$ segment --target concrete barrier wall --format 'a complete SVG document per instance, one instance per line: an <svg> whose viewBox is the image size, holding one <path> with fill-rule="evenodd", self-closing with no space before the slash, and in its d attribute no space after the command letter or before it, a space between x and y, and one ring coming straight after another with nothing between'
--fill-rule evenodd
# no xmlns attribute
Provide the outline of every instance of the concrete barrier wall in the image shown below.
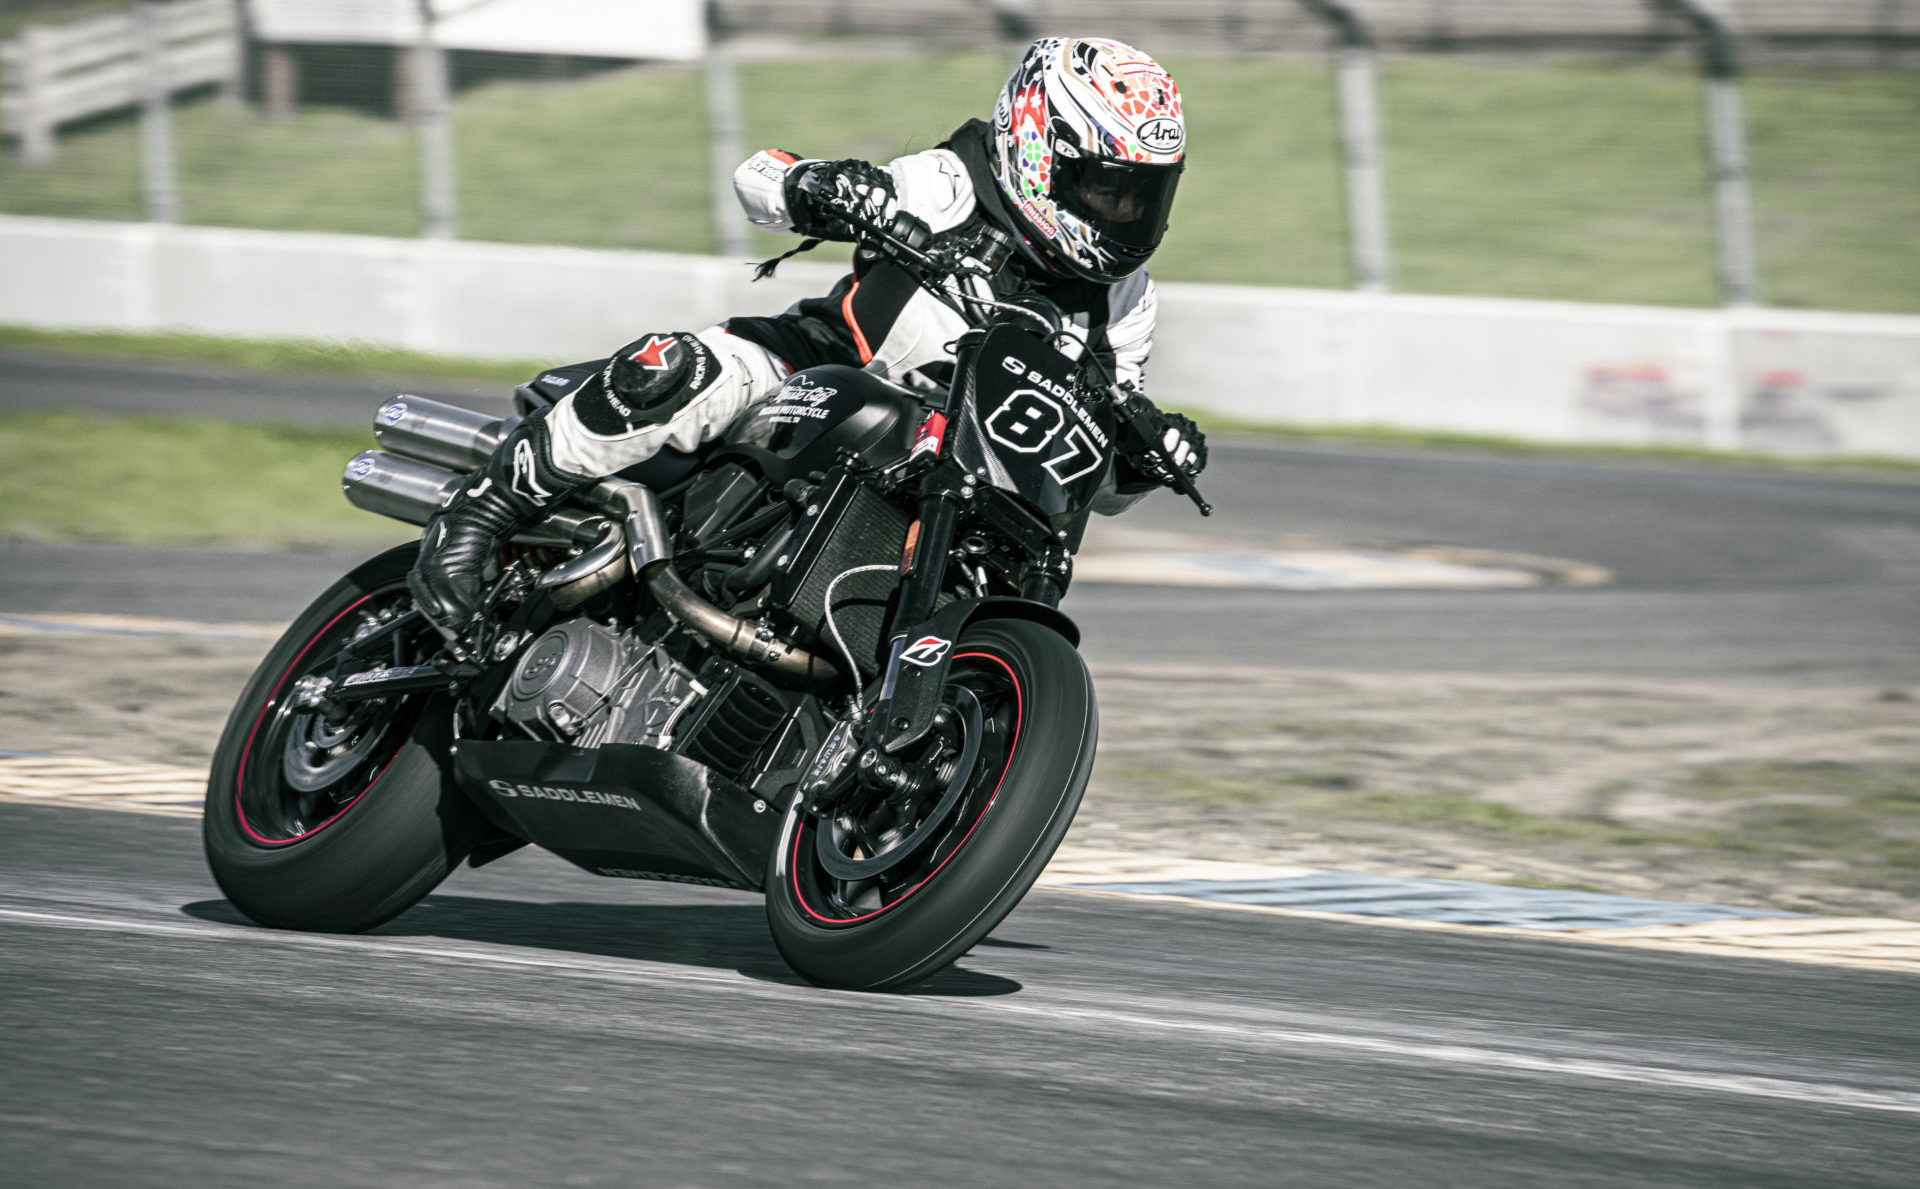
<svg viewBox="0 0 1920 1189"><path fill-rule="evenodd" d="M1673 444L1802 454L1863 453L1920 458L1920 317L1763 310L1702 310L1173 284L1163 286L1162 325L1148 382L1158 400L1251 420L1321 425L1371 425L1505 435L1542 441ZM698 328L732 314L770 314L832 282L837 268L796 259L774 280L752 285L742 263L709 257L490 244L0 217L0 323L64 329L187 330L218 335L355 340L450 355L561 361L598 356L646 329Z"/></svg>

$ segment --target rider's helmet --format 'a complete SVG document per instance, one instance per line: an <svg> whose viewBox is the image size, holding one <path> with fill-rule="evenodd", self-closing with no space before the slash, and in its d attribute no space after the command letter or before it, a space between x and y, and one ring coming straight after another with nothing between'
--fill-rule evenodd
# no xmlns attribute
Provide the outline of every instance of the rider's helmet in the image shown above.
<svg viewBox="0 0 1920 1189"><path fill-rule="evenodd" d="M1028 243L1050 263L1089 280L1110 284L1138 270L1155 250L1164 234L1183 162L1185 129L1179 89L1165 69L1149 56L1123 43L1106 39L1046 38L1034 42L996 101L992 163L997 182L1018 216Z"/></svg>

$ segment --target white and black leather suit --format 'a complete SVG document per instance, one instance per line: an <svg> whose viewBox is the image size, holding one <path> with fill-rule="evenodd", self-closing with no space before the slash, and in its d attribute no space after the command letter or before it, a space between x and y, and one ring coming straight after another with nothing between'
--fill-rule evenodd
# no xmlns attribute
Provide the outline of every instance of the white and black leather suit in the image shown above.
<svg viewBox="0 0 1920 1189"><path fill-rule="evenodd" d="M450 635L470 616L491 551L523 522L572 490L645 461L667 447L690 452L716 437L745 410L777 394L793 371L828 363L854 365L901 384L945 384L953 363L948 348L967 327L957 313L921 289L897 265L857 252L852 271L820 297L803 300L778 317L737 317L697 331L661 331L642 335L549 408L528 417L466 490L426 527L421 558L410 581L423 610ZM764 228L840 240L856 238L791 185L795 171L820 167L870 184L890 216L895 205L924 222L933 234L964 233L984 219L1019 238L1018 226L988 166L989 125L974 119L940 146L874 167L861 162L804 162L775 149L758 154L736 172L736 188L749 219ZM1016 253L991 283L996 297L1039 292L1057 305L1122 383L1139 389L1152 343L1157 302L1154 284L1144 268L1109 286L1053 271L1031 252ZM1122 511L1156 485L1148 474L1122 460L1095 507L1108 515ZM1190 474L1205 460L1201 437L1180 417L1196 456Z"/></svg>

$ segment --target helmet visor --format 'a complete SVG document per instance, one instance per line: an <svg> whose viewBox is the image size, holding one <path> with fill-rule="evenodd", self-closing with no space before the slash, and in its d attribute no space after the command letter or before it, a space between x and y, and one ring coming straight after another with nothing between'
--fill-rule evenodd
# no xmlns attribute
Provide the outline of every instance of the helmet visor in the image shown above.
<svg viewBox="0 0 1920 1189"><path fill-rule="evenodd" d="M1131 248L1152 250L1157 246L1166 229L1183 163L1159 165L1088 156L1069 157L1057 156L1053 200L1103 239Z"/></svg>

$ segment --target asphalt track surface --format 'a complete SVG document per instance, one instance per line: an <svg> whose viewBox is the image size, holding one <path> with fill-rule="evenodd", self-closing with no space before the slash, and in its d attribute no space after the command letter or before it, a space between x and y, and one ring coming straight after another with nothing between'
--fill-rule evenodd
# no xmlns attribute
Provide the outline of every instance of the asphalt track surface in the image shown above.
<svg viewBox="0 0 1920 1189"><path fill-rule="evenodd" d="M1904 975L1386 928L1041 890L970 956L911 995L861 996L797 986L774 951L751 895L597 879L536 853L457 875L419 908L373 935L347 938L267 931L240 921L206 876L193 823L101 811L0 805L0 1138L8 1181L25 1185L1101 1184L1423 1186L1911 1186L1920 1154L1920 981ZM1568 557L1609 567L1616 583L1586 590L1328 593L1085 586L1070 596L1093 660L1217 660L1347 668L1610 672L1773 681L1920 682L1920 486L1727 469L1245 445L1219 447L1206 487L1222 514L1208 523L1163 496L1133 514L1136 524L1238 535L1439 543ZM96 611L206 619L284 620L345 566L342 557L14 545L0 547L0 610Z"/></svg>
<svg viewBox="0 0 1920 1189"><path fill-rule="evenodd" d="M1374 928L1039 891L962 963L909 995L865 996L798 986L770 945L758 899L744 894L602 880L525 852L479 872L462 872L418 908L373 935L346 937L276 932L242 923L207 882L191 821L0 804L0 1019L7 1051L0 1120L10 1183L25 1185L700 1185L881 1184L1500 1186L1909 1186L1920 1154L1920 985L1911 977Z"/></svg>

